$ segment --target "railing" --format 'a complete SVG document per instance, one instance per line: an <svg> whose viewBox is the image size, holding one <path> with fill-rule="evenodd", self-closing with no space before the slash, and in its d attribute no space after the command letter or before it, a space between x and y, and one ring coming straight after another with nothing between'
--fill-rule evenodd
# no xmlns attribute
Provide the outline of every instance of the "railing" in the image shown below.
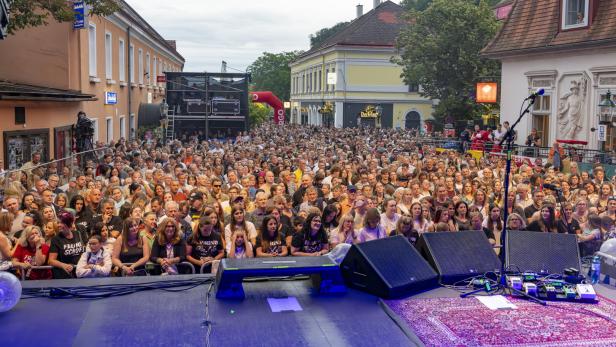
<svg viewBox="0 0 616 347"><path fill-rule="evenodd" d="M414 138L413 141L417 144L423 146L429 146L437 148L449 149L458 151L473 150L481 151L485 154L490 153L504 153L504 146L498 146L498 144L493 142L487 142L477 143L465 142L452 138L435 138L425 137L423 138ZM594 164L616 164L616 152L607 152L576 147L565 145L561 145L565 155L569 159L574 162ZM549 157L551 147L535 147L515 145L512 149L512 154L516 156L545 159Z"/></svg>
<svg viewBox="0 0 616 347"><path fill-rule="evenodd" d="M95 149L72 154L67 157L27 167L22 167L0 172L0 177L1 187L4 192L9 194L20 195L33 188L34 188L36 178L49 180L49 177L54 174L58 175L58 181L54 187L60 187L69 183L70 178L74 177L79 173L89 170L93 170L95 174L99 162L99 158L111 147L102 147ZM22 182L21 186L18 182ZM14 192L9 191L14 189Z"/></svg>

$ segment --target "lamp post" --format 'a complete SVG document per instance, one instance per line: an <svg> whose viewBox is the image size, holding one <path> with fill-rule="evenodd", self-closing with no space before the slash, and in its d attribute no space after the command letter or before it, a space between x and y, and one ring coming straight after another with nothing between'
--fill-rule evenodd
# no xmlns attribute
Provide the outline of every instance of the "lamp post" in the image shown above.
<svg viewBox="0 0 616 347"><path fill-rule="evenodd" d="M612 94L609 89L606 94L599 104L600 111L599 120L599 139L602 140L602 150L605 151L606 144L607 140L607 127L612 123L614 112L616 105L612 99Z"/></svg>
<svg viewBox="0 0 616 347"><path fill-rule="evenodd" d="M383 108L380 104L376 106L375 109L377 113L376 126L377 128L381 128L381 125Z"/></svg>

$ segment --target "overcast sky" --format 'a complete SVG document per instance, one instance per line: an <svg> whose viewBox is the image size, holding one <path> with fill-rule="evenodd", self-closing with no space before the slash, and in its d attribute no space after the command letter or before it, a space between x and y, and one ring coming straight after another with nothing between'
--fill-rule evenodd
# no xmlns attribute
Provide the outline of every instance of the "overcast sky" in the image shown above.
<svg viewBox="0 0 616 347"><path fill-rule="evenodd" d="M185 71L220 71L222 60L227 61L229 68L243 70L265 51L274 53L297 50L307 50L309 46L309 35L325 27L329 27L339 22L352 20L356 15L356 4L363 4L365 14L373 8L373 0L260 0L256 1L240 0L175 0L126 0L137 12L165 38L177 41L178 50L186 60Z"/></svg>

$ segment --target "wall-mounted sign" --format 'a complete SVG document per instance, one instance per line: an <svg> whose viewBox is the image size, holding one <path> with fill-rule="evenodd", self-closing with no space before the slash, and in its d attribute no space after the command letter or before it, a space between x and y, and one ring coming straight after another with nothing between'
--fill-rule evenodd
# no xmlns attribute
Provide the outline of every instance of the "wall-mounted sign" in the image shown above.
<svg viewBox="0 0 616 347"><path fill-rule="evenodd" d="M76 1L73 3L74 19L73 28L76 29L81 29L85 28L85 5L84 1Z"/></svg>
<svg viewBox="0 0 616 347"><path fill-rule="evenodd" d="M360 116L362 118L378 118L380 115L375 106L371 105L370 105L366 107L364 111L361 111Z"/></svg>
<svg viewBox="0 0 616 347"><path fill-rule="evenodd" d="M331 73L327 73L327 84L329 85L333 85L337 84L337 73L333 72L334 73L330 72Z"/></svg>
<svg viewBox="0 0 616 347"><path fill-rule="evenodd" d="M607 126L604 124L600 124L598 127L598 141L606 141L607 136Z"/></svg>
<svg viewBox="0 0 616 347"><path fill-rule="evenodd" d="M476 88L476 103L497 103L497 92L498 90L497 83L493 82L484 82L480 83L477 83Z"/></svg>
<svg viewBox="0 0 616 347"><path fill-rule="evenodd" d="M105 95L105 105L113 105L117 104L117 93L113 92L106 92Z"/></svg>
<svg viewBox="0 0 616 347"><path fill-rule="evenodd" d="M157 83L166 83L166 76L164 75L160 76L157 76Z"/></svg>

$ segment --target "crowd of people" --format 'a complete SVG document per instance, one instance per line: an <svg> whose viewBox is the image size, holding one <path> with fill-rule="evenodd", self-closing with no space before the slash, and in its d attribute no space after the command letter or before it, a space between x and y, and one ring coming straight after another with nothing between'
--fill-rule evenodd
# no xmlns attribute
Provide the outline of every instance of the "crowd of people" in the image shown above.
<svg viewBox="0 0 616 347"><path fill-rule="evenodd" d="M499 254L503 225L513 232L520 230L576 234L582 255L592 255L604 241L615 236L616 204L613 177L610 181L600 165L589 172L580 172L574 161L562 169L550 164L518 163L513 166L508 197L504 195L504 156L475 157L469 153L453 150L443 150L423 143L422 139L405 130L361 128L340 129L293 125L278 126L267 124L232 139L204 141L195 137L163 144L153 140L118 141L97 152L97 159L81 163L83 170L75 171L56 165L41 165L38 152L19 170L3 174L3 209L0 213L0 269L31 279L147 275L170 275L189 272L191 266L198 272L213 272L222 258L322 256L341 243L353 244L398 235L415 244L423 233L482 230ZM505 200L508 200L508 219L503 221Z"/></svg>

